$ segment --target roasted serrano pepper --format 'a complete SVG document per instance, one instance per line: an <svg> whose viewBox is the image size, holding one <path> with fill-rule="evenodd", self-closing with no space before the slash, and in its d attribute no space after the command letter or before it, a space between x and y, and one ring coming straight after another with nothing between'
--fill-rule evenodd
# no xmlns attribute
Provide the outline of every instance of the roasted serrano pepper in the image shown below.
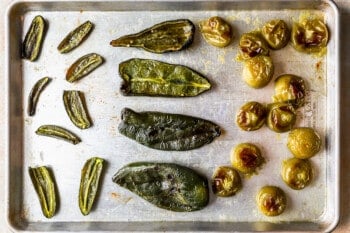
<svg viewBox="0 0 350 233"><path fill-rule="evenodd" d="M53 125L42 125L37 129L36 134L40 135L45 136L51 137L64 140L73 144L79 144L77 143L81 142L80 138L71 132L59 126Z"/></svg>
<svg viewBox="0 0 350 233"><path fill-rule="evenodd" d="M68 34L60 43L57 48L58 49L60 53L67 53L69 52L81 44L87 37L90 33L93 28L93 24L89 21L86 21Z"/></svg>
<svg viewBox="0 0 350 233"><path fill-rule="evenodd" d="M33 87L29 95L28 102L28 114L29 116L33 116L35 113L37 104L41 93L51 80L52 79L48 77L44 77L36 82L36 83Z"/></svg>
<svg viewBox="0 0 350 233"><path fill-rule="evenodd" d="M202 209L209 203L209 192L207 179L199 174L195 171L187 167L171 163L135 162L137 163L132 163L120 169L113 177L113 182L127 189L160 208L180 212L188 212Z"/></svg>
<svg viewBox="0 0 350 233"><path fill-rule="evenodd" d="M45 19L41 16L39 15L34 17L29 28L27 32L24 40L22 44L22 57L31 61L35 61L38 57L40 53L43 41L46 28Z"/></svg>
<svg viewBox="0 0 350 233"><path fill-rule="evenodd" d="M100 66L103 62L103 57L95 53L91 53L82 57L77 60L71 65L67 71L66 76L66 80L71 83L77 81L91 73L94 70Z"/></svg>

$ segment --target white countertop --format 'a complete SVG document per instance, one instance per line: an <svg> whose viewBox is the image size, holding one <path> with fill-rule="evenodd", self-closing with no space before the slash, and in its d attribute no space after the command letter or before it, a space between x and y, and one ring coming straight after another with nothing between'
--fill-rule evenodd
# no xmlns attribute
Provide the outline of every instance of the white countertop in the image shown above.
<svg viewBox="0 0 350 233"><path fill-rule="evenodd" d="M339 1L335 1L340 9L341 17L341 23L340 38L342 42L341 45L341 61L342 61L340 73L341 73L341 144L341 195L340 206L341 210L340 217L340 221L334 232L350 232L350 171L350 159L347 157L350 156L350 128L349 124L350 120L350 77L347 76L350 75L350 24L350 0L343 0ZM0 232L10 232L7 227L6 223L5 202L4 198L5 194L4 186L5 170L4 156L5 152L4 144L0 142L0 223ZM14 0L1 0L0 5L1 24L0 25L0 57L1 61L0 66L1 75L0 84L0 92L4 94L4 82L6 77L4 77L4 33L4 20L6 16L6 8ZM2 130L0 132L0 141L4 141L5 136L4 115L5 114L4 107L5 96L1 94L0 101L0 126Z"/></svg>

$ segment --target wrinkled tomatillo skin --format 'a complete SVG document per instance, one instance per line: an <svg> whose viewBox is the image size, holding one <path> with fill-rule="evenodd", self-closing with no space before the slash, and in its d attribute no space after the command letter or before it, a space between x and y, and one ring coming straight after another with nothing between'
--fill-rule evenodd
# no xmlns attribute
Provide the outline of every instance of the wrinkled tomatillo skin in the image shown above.
<svg viewBox="0 0 350 233"><path fill-rule="evenodd" d="M291 188L297 190L304 189L311 181L313 176L312 171L311 163L307 160L295 158L290 158L290 159L283 161L281 175L284 182Z"/></svg>
<svg viewBox="0 0 350 233"><path fill-rule="evenodd" d="M231 155L231 163L234 168L243 173L249 175L251 175L257 172L257 169L261 167L265 161L265 160L261 154L261 152L259 148L255 145L250 143L241 143L235 147Z"/></svg>
<svg viewBox="0 0 350 233"><path fill-rule="evenodd" d="M286 132L292 129L296 121L296 112L292 104L288 103L273 103L268 106L268 111L267 120L266 122L268 127L272 130L279 133Z"/></svg>
<svg viewBox="0 0 350 233"><path fill-rule="evenodd" d="M243 79L250 87L257 88L261 88L266 86L270 81L273 75L274 71L274 66L271 58L267 56L256 56L250 59L249 59L244 62L243 73Z"/></svg>
<svg viewBox="0 0 350 233"><path fill-rule="evenodd" d="M292 153L296 158L305 159L311 158L319 152L321 148L321 143L322 145L321 139L319 135L314 129L306 127L302 127L298 128L292 129L288 136L287 142L287 146Z"/></svg>
<svg viewBox="0 0 350 233"><path fill-rule="evenodd" d="M205 40L210 44L214 46L222 48L222 47L226 47L231 41L232 37L232 30L230 25L223 19L217 16L215 16L200 22L199 25L200 30Z"/></svg>
<svg viewBox="0 0 350 233"><path fill-rule="evenodd" d="M239 110L236 117L236 122L239 127L243 130L248 131L252 131L260 129L264 124L266 119L267 112L265 106L260 103L253 101L244 104Z"/></svg>
<svg viewBox="0 0 350 233"><path fill-rule="evenodd" d="M265 186L260 189L260 190L257 196L256 195L256 200L259 210L264 214L268 216L277 216L283 213L286 207L287 203L287 199L285 194L283 190L278 187L274 186Z"/></svg>
<svg viewBox="0 0 350 233"><path fill-rule="evenodd" d="M261 30L262 35L268 44L270 48L275 49L280 49L286 46L290 38L290 31L286 22L282 20L278 19L275 19L268 22L263 26L262 31Z"/></svg>
<svg viewBox="0 0 350 233"><path fill-rule="evenodd" d="M242 184L241 179L239 174L234 168L225 166L221 166L216 169L213 176L212 181L212 189L214 194L221 197L226 197L235 195L242 187Z"/></svg>
<svg viewBox="0 0 350 233"><path fill-rule="evenodd" d="M242 34L241 39L240 37L239 45L242 56L244 59L248 59L254 57L258 55L264 55L268 56L269 54L269 49L267 44L263 37L262 37L260 32L248 32L250 33L246 33Z"/></svg>

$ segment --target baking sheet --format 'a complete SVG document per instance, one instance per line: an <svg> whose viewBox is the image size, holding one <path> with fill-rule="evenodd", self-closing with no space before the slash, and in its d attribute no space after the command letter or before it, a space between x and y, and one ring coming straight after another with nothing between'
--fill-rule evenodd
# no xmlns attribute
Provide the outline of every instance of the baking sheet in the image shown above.
<svg viewBox="0 0 350 233"><path fill-rule="evenodd" d="M338 12L334 5L327 1L243 1L207 2L197 1L169 2L165 1L128 3L124 2L94 2L19 1L10 7L7 15L8 65L8 118L9 126L8 147L8 205L9 227L15 230L36 231L75 231L79 230L98 231L161 231L165 230L182 231L221 231L284 230L330 230L338 220L339 176L338 172L339 150L338 125L339 121L338 100ZM269 19L282 18L289 24L306 14L315 14L325 18L331 34L327 55L321 58L298 53L289 44L285 49L270 52L276 68L274 78L283 73L291 73L305 78L309 88L306 106L298 110L297 126L307 126L315 128L322 135L323 147L320 153L311 160L316 172L315 178L309 187L300 191L290 190L280 178L281 162L291 156L286 146L287 134L276 134L265 127L255 132L242 132L234 123L237 110L247 101L256 100L263 103L269 103L273 94L273 82L263 89L256 90L248 87L241 78L242 64L236 61L239 36L243 33L260 28ZM116 171L127 163L138 161L174 162L194 168L210 179L216 167L230 164L230 153L233 147L242 142L250 142L258 145L267 161L258 174L250 178L243 178L243 190L231 198L219 198L212 195L210 203L204 210L188 213L176 213L159 209L113 183L110 179ZM183 152L167 152L154 150L143 146L119 134L117 128L120 121L120 112L125 106L138 111L159 111L186 114L208 119L220 125L224 132L214 142L199 149ZM119 92L121 80L118 75L118 63L133 57L155 59L166 62L187 65L208 77L213 84L212 90L194 98L123 97ZM193 44L186 50L177 53L153 54L134 48L114 48L108 45L111 40L126 34L137 32L156 23L179 18L188 18L197 25L199 21L215 15L225 18L233 27L234 39L228 48L220 49L208 45L197 30ZM92 156L99 156L107 159L107 165L94 211L87 216L81 216L77 200L80 178L80 171L85 161ZM49 165L53 170L59 191L60 207L54 218L48 220L43 217L39 203L28 174L28 166ZM36 63L19 59L19 46L33 17L40 14L48 21L49 26L40 57ZM79 90L85 93L87 104L94 126L86 130L79 130L70 121L64 109L62 98L63 90ZM260 187L266 185L277 185L287 193L288 207L283 214L273 218L264 216L256 209L255 196ZM71 84L65 81L65 71L76 59L90 52L97 52L105 58L105 64L79 82ZM68 32L87 20L93 21L95 28L87 40L69 54L60 54L55 48ZM75 146L62 141L35 135L35 130L42 124L56 124L70 129L81 137L82 143ZM35 116L30 118L26 113L28 95L35 82L46 75L54 79L41 95Z"/></svg>

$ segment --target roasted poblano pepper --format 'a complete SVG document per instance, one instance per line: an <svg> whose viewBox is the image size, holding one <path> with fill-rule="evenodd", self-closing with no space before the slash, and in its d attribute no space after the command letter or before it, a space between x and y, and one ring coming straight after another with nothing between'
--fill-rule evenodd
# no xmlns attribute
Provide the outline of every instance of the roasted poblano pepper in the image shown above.
<svg viewBox="0 0 350 233"><path fill-rule="evenodd" d="M49 168L48 168L44 166L40 166L42 167L29 168L29 174L36 192L39 198L42 210L43 213L46 218L50 218L54 216L56 209L57 202L56 193L55 183L54 178Z"/></svg>
<svg viewBox="0 0 350 233"><path fill-rule="evenodd" d="M173 211L184 212L199 210L205 207L209 201L209 197L208 182L206 178L200 175L195 171L190 168L171 163L135 162L137 163L132 163L120 169L113 177L113 182L133 192L158 207Z"/></svg>
<svg viewBox="0 0 350 233"><path fill-rule="evenodd" d="M39 15L32 20L30 27L27 32L24 40L22 46L22 57L31 61L35 61L38 57L42 46L43 41L46 28L45 21L43 17Z"/></svg>
<svg viewBox="0 0 350 233"><path fill-rule="evenodd" d="M147 51L155 53L160 53L178 51L187 48L193 41L194 34L195 30L195 26L190 20L184 19L180 19L178 20L166 21L155 25L142 31L135 34L126 35L119 38L110 42L110 45L117 47L137 47L142 48Z"/></svg>
<svg viewBox="0 0 350 233"><path fill-rule="evenodd" d="M67 53L69 52L81 44L87 37L91 31L93 27L93 25L90 21L86 21L68 34L60 43L57 48L58 49L60 53Z"/></svg>
<svg viewBox="0 0 350 233"><path fill-rule="evenodd" d="M102 158L94 157L86 161L86 162L81 172L81 179L79 193L79 207L83 215L87 215L89 214L94 202L97 193L99 189L99 182L101 175L103 167L103 163L104 161Z"/></svg>
<svg viewBox="0 0 350 233"><path fill-rule="evenodd" d="M64 140L69 142L75 145L82 141L80 139L80 138L71 132L59 126L53 125L42 125L37 129L36 134L44 136L53 137L55 138Z"/></svg>
<svg viewBox="0 0 350 233"><path fill-rule="evenodd" d="M220 136L221 132L219 126L209 121L185 115L156 112L143 112L137 113L130 109L126 108L122 112L121 117L122 121L119 126L119 132L128 137L135 140L139 143L148 147L155 149L173 151L182 151L194 149L210 143L215 139L213 138Z"/></svg>
<svg viewBox="0 0 350 233"><path fill-rule="evenodd" d="M33 87L29 95L28 102L28 114L29 116L33 116L35 113L37 103L39 99L39 97L44 88L48 85L51 80L52 79L48 77L44 77L36 82L36 83Z"/></svg>
<svg viewBox="0 0 350 233"><path fill-rule="evenodd" d="M95 53L91 53L82 57L77 60L71 65L67 71L66 76L66 80L71 83L76 81L86 76L101 65L103 62L103 57Z"/></svg>
<svg viewBox="0 0 350 233"><path fill-rule="evenodd" d="M92 123L89 116L86 105L85 100L84 93L79 91L70 90L68 91L64 91L63 96L64 105L67 113L70 119L74 125L81 129L86 129L92 126Z"/></svg>
<svg viewBox="0 0 350 233"><path fill-rule="evenodd" d="M120 63L119 68L119 72L121 77L124 81L121 86L121 92L125 95L134 95L157 96L163 96L182 97L195 96L210 89L211 85L207 79L201 75L187 67L179 65L170 64L154 60L144 59L140 59L134 58Z"/></svg>

